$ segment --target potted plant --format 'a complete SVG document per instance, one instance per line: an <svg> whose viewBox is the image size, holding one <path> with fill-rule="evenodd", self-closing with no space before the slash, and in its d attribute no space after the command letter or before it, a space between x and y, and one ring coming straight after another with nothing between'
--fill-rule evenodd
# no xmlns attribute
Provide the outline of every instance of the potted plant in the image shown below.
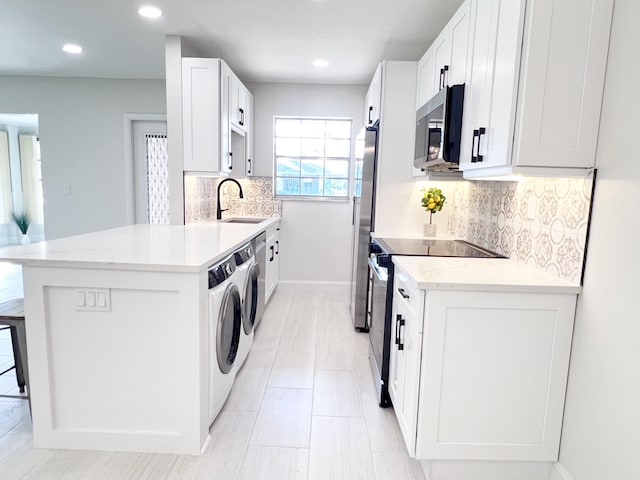
<svg viewBox="0 0 640 480"><path fill-rule="evenodd" d="M19 213L14 211L12 214L13 219L16 225L20 231L22 235L21 234L20 244L29 244L31 239L27 236L27 232L31 222L31 217L27 211L23 211Z"/></svg>
<svg viewBox="0 0 640 480"><path fill-rule="evenodd" d="M429 214L429 223L424 225L424 231L423 229L424 236L431 237L436 237L436 225L432 223L433 214L441 211L445 203L446 198L441 189L434 187L427 190L423 189L422 191L423 195L421 201L421 205Z"/></svg>

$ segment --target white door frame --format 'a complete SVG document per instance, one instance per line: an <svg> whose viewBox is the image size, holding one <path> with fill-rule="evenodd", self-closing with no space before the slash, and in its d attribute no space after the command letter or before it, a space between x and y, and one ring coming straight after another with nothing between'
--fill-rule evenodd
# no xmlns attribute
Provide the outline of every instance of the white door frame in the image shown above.
<svg viewBox="0 0 640 480"><path fill-rule="evenodd" d="M124 113L124 137L125 181L126 213L126 220L127 224L135 224L135 181L134 170L135 168L133 154L133 121L162 121L167 122L167 114L142 114Z"/></svg>

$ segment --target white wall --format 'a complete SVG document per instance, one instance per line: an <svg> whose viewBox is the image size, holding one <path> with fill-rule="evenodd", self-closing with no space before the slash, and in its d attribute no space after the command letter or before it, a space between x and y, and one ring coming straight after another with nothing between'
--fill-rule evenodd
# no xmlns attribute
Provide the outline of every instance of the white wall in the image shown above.
<svg viewBox="0 0 640 480"><path fill-rule="evenodd" d="M124 225L126 221L124 142L124 113L165 113L165 82L157 80L130 80L0 76L0 113L39 113L39 133L41 144L44 193L45 235L50 239ZM71 185L71 195L64 195L64 184Z"/></svg>
<svg viewBox="0 0 640 480"><path fill-rule="evenodd" d="M280 281L348 282L350 277L351 247L351 225L352 207L351 202L285 201L282 206L280 274ZM255 128L254 146L255 176L273 176L273 117L278 115L321 116L347 117L353 119L354 136L363 124L363 109L366 86L279 84L254 83L247 86L254 96Z"/></svg>
<svg viewBox="0 0 640 480"><path fill-rule="evenodd" d="M640 74L637 47L640 43L640 3L635 0L616 0L597 157L598 171L583 293L579 298L559 463L577 480L634 480L640 478L640 352L640 303L638 273L640 254L638 243L640 236L640 163L638 159L638 112L640 108L640 91L636 85Z"/></svg>

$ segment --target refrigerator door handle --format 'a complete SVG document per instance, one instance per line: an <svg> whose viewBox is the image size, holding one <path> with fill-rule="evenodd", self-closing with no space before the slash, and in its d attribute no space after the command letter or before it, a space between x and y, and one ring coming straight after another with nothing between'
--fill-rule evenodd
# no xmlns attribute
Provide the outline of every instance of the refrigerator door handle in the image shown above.
<svg viewBox="0 0 640 480"><path fill-rule="evenodd" d="M356 202L356 196L354 195L352 199L352 226L355 226L355 220Z"/></svg>

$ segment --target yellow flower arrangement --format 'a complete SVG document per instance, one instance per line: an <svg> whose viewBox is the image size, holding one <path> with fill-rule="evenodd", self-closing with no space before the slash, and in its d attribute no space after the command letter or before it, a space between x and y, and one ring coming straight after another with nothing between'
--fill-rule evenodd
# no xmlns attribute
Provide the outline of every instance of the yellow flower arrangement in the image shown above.
<svg viewBox="0 0 640 480"><path fill-rule="evenodd" d="M427 190L423 189L422 191L423 195L421 201L421 206L430 213L430 222L431 224L432 215L442 210L446 200L446 197L443 193L441 189L434 187Z"/></svg>

